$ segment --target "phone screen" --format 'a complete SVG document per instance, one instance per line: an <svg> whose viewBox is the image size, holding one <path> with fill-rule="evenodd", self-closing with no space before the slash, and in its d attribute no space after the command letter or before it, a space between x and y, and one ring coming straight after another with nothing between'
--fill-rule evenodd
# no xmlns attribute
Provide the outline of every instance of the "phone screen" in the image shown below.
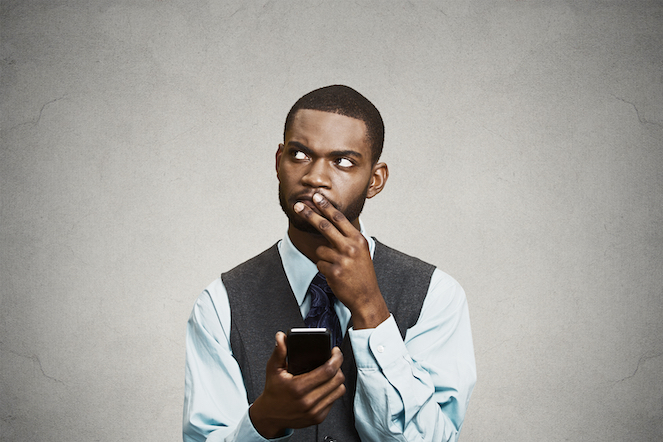
<svg viewBox="0 0 663 442"><path fill-rule="evenodd" d="M314 369L326 362L331 356L331 339L329 331L324 328L292 328L287 335L287 354L288 372L294 375L305 373Z"/></svg>

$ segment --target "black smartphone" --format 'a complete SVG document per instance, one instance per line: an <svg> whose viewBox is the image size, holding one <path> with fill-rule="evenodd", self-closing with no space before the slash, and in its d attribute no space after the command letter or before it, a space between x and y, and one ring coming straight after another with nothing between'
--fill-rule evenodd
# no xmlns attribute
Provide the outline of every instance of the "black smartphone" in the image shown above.
<svg viewBox="0 0 663 442"><path fill-rule="evenodd" d="M288 372L294 375L297 375L311 371L326 362L331 356L331 336L329 331L325 328L292 328L287 334L287 358Z"/></svg>

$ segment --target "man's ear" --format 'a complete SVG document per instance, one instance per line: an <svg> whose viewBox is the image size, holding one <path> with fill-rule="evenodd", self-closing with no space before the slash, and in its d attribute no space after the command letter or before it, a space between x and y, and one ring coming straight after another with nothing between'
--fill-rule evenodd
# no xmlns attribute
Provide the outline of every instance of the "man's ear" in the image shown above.
<svg viewBox="0 0 663 442"><path fill-rule="evenodd" d="M280 163L280 159L283 152L284 146L282 143L280 143L275 155L275 167L278 175L278 172Z"/></svg>
<svg viewBox="0 0 663 442"><path fill-rule="evenodd" d="M373 166L371 181L367 191L367 198L371 198L381 192L386 184L389 174L388 167L386 163L378 163Z"/></svg>

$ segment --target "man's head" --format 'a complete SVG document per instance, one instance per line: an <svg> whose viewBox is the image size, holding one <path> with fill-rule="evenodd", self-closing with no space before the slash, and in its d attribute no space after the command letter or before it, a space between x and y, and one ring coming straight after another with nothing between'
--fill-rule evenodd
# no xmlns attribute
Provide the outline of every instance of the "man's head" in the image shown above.
<svg viewBox="0 0 663 442"><path fill-rule="evenodd" d="M370 102L354 90L345 86L329 86L312 92L299 99L289 113L286 121L284 139L276 154L276 167L279 184L280 203L290 222L290 226L300 231L315 234L317 230L293 211L293 206L298 200L317 211L311 199L316 192L322 194L358 228L358 217L363 207L365 199L373 197L381 191L388 177L387 164L377 162L383 143L383 123L378 111Z"/></svg>
<svg viewBox="0 0 663 442"><path fill-rule="evenodd" d="M292 123L297 112L302 109L316 110L343 115L363 121L366 127L366 136L372 152L372 160L373 164L377 163L382 152L384 140L384 123L378 110L368 99L352 88L342 85L331 85L314 90L301 97L292 107L286 118L284 130L284 137Z"/></svg>

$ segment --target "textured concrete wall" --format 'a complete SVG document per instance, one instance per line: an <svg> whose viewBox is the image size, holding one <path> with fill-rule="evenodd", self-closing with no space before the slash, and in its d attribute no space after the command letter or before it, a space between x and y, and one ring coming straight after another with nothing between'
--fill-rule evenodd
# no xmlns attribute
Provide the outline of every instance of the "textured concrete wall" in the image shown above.
<svg viewBox="0 0 663 442"><path fill-rule="evenodd" d="M660 1L370 1L4 0L0 1L1 63L0 256L0 438L4 441L159 441L180 439L185 323L197 294L221 272L267 247L284 234L286 223L277 202L273 158L287 110L300 95L322 85L344 83L359 89L381 109L388 129L384 157L392 172L385 192L367 204L364 220L371 234L392 245L430 261L455 276L466 287L473 324L479 378L461 437L465 441L662 440L663 428L663 5Z"/></svg>

